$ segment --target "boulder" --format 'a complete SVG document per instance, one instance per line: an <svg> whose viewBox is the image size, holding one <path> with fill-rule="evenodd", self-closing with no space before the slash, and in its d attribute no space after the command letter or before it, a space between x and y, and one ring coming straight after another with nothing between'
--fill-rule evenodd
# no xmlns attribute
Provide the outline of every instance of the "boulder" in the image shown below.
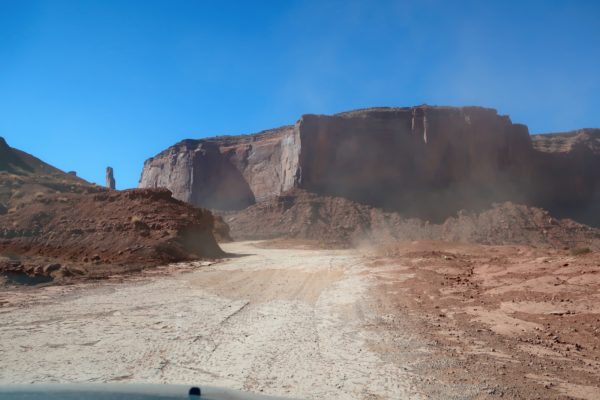
<svg viewBox="0 0 600 400"><path fill-rule="evenodd" d="M62 267L62 265L58 263L52 263L43 267L43 274L46 275L51 275L52 273L57 271L61 269Z"/></svg>

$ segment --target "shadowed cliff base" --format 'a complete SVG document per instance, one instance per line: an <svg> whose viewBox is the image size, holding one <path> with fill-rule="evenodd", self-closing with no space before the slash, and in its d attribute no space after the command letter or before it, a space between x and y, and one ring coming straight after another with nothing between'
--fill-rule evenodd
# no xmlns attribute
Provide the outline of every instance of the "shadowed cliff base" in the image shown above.
<svg viewBox="0 0 600 400"><path fill-rule="evenodd" d="M565 219L556 219L543 209L510 203L494 204L492 208L478 213L462 211L439 224L415 218L409 218L338 197L321 196L297 189L270 200L239 211L224 214L224 218L230 227L233 238L239 240L285 238L317 240L331 246L349 247L368 242L435 240L501 245L506 244L521 244L539 247L600 249L600 230Z"/></svg>

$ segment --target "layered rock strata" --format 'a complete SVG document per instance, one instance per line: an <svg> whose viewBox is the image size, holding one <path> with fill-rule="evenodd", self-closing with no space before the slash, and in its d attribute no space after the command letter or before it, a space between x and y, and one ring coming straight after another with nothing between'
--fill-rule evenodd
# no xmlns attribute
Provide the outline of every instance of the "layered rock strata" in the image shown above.
<svg viewBox="0 0 600 400"><path fill-rule="evenodd" d="M224 210L237 210L275 197L293 188L304 189L317 194L338 196L362 203L411 216L439 222L461 209L480 210L488 207L494 202L510 201L543 207L567 217L571 216L583 222L596 224L600 182L600 159L597 129L546 136L530 136L526 125L512 123L508 116L498 115L495 110L477 107L443 107L420 106L405 108L375 108L352 111L334 115L304 115L295 124L251 135L217 137L180 142L145 162L139 187L167 187L178 198L198 206Z"/></svg>

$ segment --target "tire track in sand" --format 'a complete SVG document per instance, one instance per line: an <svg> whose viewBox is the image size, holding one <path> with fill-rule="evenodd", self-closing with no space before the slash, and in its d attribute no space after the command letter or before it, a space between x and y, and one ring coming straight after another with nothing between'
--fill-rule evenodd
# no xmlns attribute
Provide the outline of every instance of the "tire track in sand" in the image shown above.
<svg viewBox="0 0 600 400"><path fill-rule="evenodd" d="M372 285L361 256L352 250L308 250L264 249L247 242L224 244L225 251L246 255L185 274L155 277L146 280L96 286L82 285L63 296L54 289L52 302L27 302L4 309L0 330L0 382L124 382L203 383L272 394L311 399L378 399L419 398L406 367L385 360L369 346L378 340L377 334L367 327L376 316L368 309L368 292ZM55 322L38 324L35 331L28 330L28 324L49 318ZM66 346L48 347L49 342L60 342ZM40 296L48 295L42 287Z"/></svg>

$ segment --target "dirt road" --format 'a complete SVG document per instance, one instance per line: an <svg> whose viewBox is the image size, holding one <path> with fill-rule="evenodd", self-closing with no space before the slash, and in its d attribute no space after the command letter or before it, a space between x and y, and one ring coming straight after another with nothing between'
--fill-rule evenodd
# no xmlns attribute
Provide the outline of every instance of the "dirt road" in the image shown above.
<svg viewBox="0 0 600 400"><path fill-rule="evenodd" d="M2 293L3 306L0 310L0 383L53 382L119 382L202 383L271 394L313 399L379 399L420 398L418 384L424 378L417 372L430 350L422 341L409 332L396 331L392 334L373 328L392 316L380 315L370 306L369 291L376 283L366 271L367 267L362 256L354 250L294 250L266 249L247 242L226 244L223 249L238 256L208 267L199 263L187 265L190 272L128 279L124 282L48 287ZM381 344L391 342L398 351L394 357L386 357Z"/></svg>

